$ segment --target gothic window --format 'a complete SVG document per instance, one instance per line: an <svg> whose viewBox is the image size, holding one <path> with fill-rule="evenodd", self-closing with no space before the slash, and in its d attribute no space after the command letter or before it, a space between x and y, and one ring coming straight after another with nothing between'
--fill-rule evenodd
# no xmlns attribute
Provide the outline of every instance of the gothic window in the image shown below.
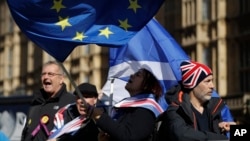
<svg viewBox="0 0 250 141"><path fill-rule="evenodd" d="M240 75L240 82L241 90L244 92L250 92L250 86L249 88L250 84L250 56L249 58L250 50L250 42L244 42L246 43L241 43L240 46L240 67L239 71Z"/></svg>

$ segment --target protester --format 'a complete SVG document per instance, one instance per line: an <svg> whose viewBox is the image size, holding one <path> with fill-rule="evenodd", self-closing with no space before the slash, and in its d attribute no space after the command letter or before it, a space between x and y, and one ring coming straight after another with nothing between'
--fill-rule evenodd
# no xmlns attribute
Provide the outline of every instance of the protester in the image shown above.
<svg viewBox="0 0 250 141"><path fill-rule="evenodd" d="M219 97L212 97L212 93L214 89L213 79L213 75L211 69L207 66L203 64L197 62L191 61L185 61L181 63L182 79L181 84L172 88L168 91L166 95L166 99L169 105L167 112L163 113L161 125L159 129L158 136L158 141L189 141L198 140L202 141L209 140L228 140L226 134L230 129L230 125L235 125L235 122L222 122L221 110L225 105L224 101Z"/></svg>
<svg viewBox="0 0 250 141"><path fill-rule="evenodd" d="M55 113L61 108L70 103L76 102L75 101L75 96L67 91L66 86L64 82L65 75L62 69L58 63L59 62L53 61L49 61L43 65L41 76L41 82L43 87L39 91L34 94L34 98L31 104L26 123L22 133L22 137L21 141L44 141L48 139L49 133L53 128L54 124L53 125L54 117Z"/></svg>
<svg viewBox="0 0 250 141"><path fill-rule="evenodd" d="M0 131L0 141L10 141L8 137L6 136L4 132Z"/></svg>
<svg viewBox="0 0 250 141"><path fill-rule="evenodd" d="M93 107L92 114L92 118L96 123L96 124L101 130L99 136L99 141L103 141L107 140L112 141L146 141L151 139L152 134L154 130L156 117L163 111L157 101L161 95L162 91L161 87L158 81L153 74L149 71L143 68L134 74L130 76L130 78L127 83L125 87L128 92L129 92L130 96L114 105L112 117L107 114L103 112L103 110L99 108Z"/></svg>
<svg viewBox="0 0 250 141"><path fill-rule="evenodd" d="M89 141L98 141L97 135L98 137L99 130L92 119L87 117L88 116L86 112L85 111L83 104L83 100L78 95L76 90L74 93L76 96L76 103L72 103L61 109L60 109L56 115L55 120L56 125L54 129L53 131L52 129L52 134L49 141L54 141L52 140L61 141L82 141L80 140ZM77 87L79 90L82 97L86 103L92 106L102 106L102 104L98 99L98 93L95 85L88 83L82 83Z"/></svg>

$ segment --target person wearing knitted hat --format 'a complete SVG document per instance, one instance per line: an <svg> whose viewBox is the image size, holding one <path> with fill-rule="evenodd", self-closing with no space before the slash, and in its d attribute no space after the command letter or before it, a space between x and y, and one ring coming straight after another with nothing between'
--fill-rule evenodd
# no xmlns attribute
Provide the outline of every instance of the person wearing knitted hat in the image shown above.
<svg viewBox="0 0 250 141"><path fill-rule="evenodd" d="M202 141L209 140L228 140L229 138L226 134L230 129L230 125L235 125L235 122L224 122L221 115L221 111L225 104L220 97L211 97L214 89L213 78L213 74L211 69L207 66L203 64L193 61L183 61L180 66L182 74L182 79L179 85L175 86L169 90L166 94L166 101L168 102L169 106L167 110L162 117L162 122L158 132L159 141L163 140L174 141L189 141L198 140Z"/></svg>

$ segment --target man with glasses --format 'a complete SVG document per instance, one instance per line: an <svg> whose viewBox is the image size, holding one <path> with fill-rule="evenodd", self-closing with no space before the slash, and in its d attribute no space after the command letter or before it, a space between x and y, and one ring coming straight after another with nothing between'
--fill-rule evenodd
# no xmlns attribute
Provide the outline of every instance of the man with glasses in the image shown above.
<svg viewBox="0 0 250 141"><path fill-rule="evenodd" d="M47 140L48 136L49 136L54 124L53 124L55 113L61 108L70 103L76 102L75 101L75 96L67 91L66 86L64 82L65 75L62 69L58 63L59 62L53 61L49 61L43 65L41 76L41 78L42 88L37 92L35 92L33 101L32 101L31 105L25 126L22 133L22 137L21 141L43 141Z"/></svg>

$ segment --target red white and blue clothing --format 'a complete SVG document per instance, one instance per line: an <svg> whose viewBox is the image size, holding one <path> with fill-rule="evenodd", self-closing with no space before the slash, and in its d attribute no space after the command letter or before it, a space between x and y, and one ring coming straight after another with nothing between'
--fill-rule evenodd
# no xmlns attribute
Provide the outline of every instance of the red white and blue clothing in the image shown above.
<svg viewBox="0 0 250 141"><path fill-rule="evenodd" d="M43 90L45 89L40 89L39 91L34 94L34 98L31 104L31 105L25 126L22 132L22 136L21 141L46 141L49 135L49 131L53 129L54 123L53 124L55 114L59 109L70 103L76 102L75 101L75 96L67 91L66 86L64 83L61 88L57 94L53 97L49 98L48 94Z"/></svg>
<svg viewBox="0 0 250 141"><path fill-rule="evenodd" d="M97 138L99 131L99 130L92 119L88 119L84 117L86 116L81 116L78 111L75 103L74 103L67 105L59 110L56 114L55 117L54 122L55 128L51 131L49 139L57 139L57 141L82 141L80 140L87 141L98 141ZM97 102L100 103L100 101Z"/></svg>
<svg viewBox="0 0 250 141"><path fill-rule="evenodd" d="M110 141L146 141L151 139L152 132L154 131L155 126L155 122L158 115L163 112L163 111L159 105L155 100L153 95L151 94L138 94L132 97L126 98L115 105L113 110L113 117L110 117L110 116L106 114L102 114L100 118L96 121L97 126L103 131L109 134L110 136Z"/></svg>

